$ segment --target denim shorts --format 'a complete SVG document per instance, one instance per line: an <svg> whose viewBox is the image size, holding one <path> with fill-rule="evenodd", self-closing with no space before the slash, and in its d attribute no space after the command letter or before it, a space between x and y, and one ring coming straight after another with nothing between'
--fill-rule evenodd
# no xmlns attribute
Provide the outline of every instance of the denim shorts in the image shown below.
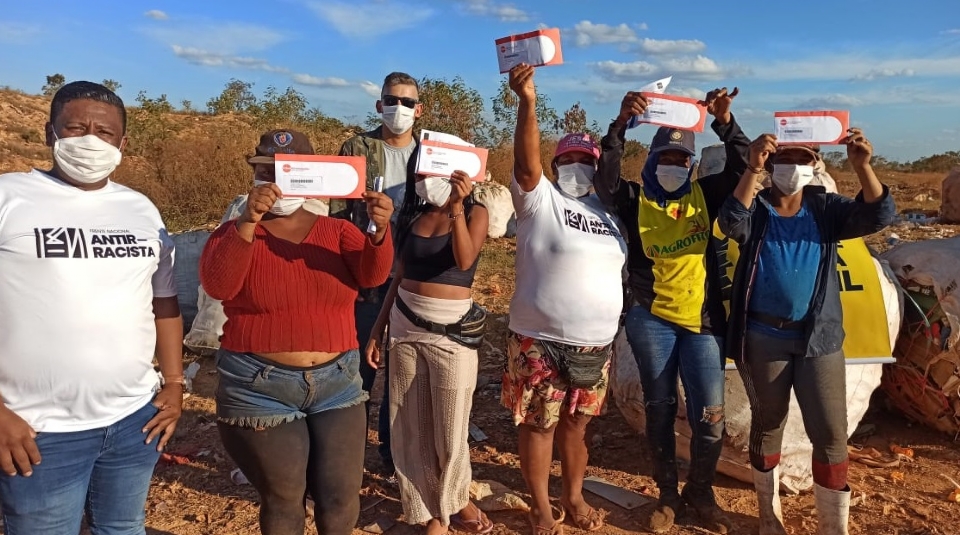
<svg viewBox="0 0 960 535"><path fill-rule="evenodd" d="M357 349L346 351L333 360L316 367L300 368L280 364L250 353L239 353L220 349L215 357L219 380L216 396L218 420L226 424L252 428L271 427L324 411L345 408L365 402L369 397L362 389L362 381L359 371L360 355Z"/></svg>

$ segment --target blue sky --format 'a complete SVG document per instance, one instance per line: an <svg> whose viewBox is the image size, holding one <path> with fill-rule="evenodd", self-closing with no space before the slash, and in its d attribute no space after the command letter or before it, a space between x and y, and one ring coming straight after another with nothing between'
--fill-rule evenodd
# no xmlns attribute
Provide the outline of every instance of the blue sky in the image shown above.
<svg viewBox="0 0 960 535"><path fill-rule="evenodd" d="M909 3L875 0L780 2L694 2L475 0L249 0L215 1L158 0L143 2L10 2L0 14L0 84L38 93L46 75L61 72L70 80L111 78L121 82L120 95L131 104L140 89L154 96L165 93L174 104L185 98L201 109L232 77L252 82L258 95L268 86L294 87L327 114L359 122L371 111L383 76L394 69L436 78L460 76L489 100L500 82L493 40L543 25L562 29L565 64L537 70L537 83L559 111L580 100L591 118L605 125L616 114L622 94L657 78L674 75L669 92L696 97L717 86L741 87L733 109L751 138L772 128L772 112L791 109L847 109L885 157L904 160L960 148L960 13L955 0L919 0ZM648 143L654 129L648 126L632 130L629 135ZM710 133L698 138L700 146L717 141Z"/></svg>

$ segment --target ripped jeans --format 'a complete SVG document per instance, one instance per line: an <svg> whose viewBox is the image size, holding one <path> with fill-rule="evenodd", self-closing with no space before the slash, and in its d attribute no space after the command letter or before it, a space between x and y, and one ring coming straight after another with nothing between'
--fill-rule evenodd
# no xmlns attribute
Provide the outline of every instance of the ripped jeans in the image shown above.
<svg viewBox="0 0 960 535"><path fill-rule="evenodd" d="M678 375L684 386L688 422L691 426L693 438L690 445L691 464L687 483L703 489L712 487L723 443L724 421L724 360L722 356L723 337L694 333L671 322L659 318L642 306L633 306L628 313L625 324L626 334L639 367L646 414L646 436L654 458L654 477L662 495L677 493L678 483L674 426L678 407Z"/></svg>

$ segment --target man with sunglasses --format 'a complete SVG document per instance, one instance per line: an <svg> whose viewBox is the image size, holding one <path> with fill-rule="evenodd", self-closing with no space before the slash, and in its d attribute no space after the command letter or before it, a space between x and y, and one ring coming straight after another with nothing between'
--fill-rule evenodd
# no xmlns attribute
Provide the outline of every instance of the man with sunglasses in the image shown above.
<svg viewBox="0 0 960 535"><path fill-rule="evenodd" d="M405 73L393 72L385 77L381 92L381 97L376 103L376 110L382 117L382 125L372 131L359 134L347 140L341 147L339 154L343 156L362 156L366 158L367 189L373 189L375 177L383 176L383 191L394 201L394 222L403 202L408 173L412 173L419 141L413 135L413 123L424 112L419 100L419 86L417 80ZM378 288L361 289L355 307L356 330L360 347L366 347L391 280ZM380 442L379 451L386 473L390 474L394 472L389 439L388 394L385 383L384 393L380 406L378 431ZM332 200L330 216L350 219L362 230L366 230L368 223L365 207L362 202ZM372 389L377 371L364 361L361 365L362 389L368 392Z"/></svg>

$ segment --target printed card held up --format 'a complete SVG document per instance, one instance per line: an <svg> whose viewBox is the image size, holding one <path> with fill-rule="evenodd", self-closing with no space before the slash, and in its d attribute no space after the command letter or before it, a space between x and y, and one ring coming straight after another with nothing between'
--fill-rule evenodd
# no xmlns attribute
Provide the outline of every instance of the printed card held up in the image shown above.
<svg viewBox="0 0 960 535"><path fill-rule="evenodd" d="M637 122L669 127L697 132L703 132L706 119L706 108L696 99L672 95L643 92L642 94L647 101L648 105L643 115L638 118Z"/></svg>
<svg viewBox="0 0 960 535"><path fill-rule="evenodd" d="M276 183L283 194L292 197L361 198L365 187L366 175L366 162L364 157L288 154L275 154L275 169Z"/></svg>
<svg viewBox="0 0 960 535"><path fill-rule="evenodd" d="M416 173L426 176L433 176L450 177L454 171L462 171L469 175L473 181L481 181L485 179L488 150L484 148L478 148L454 135L424 130L420 134L420 148L418 154Z"/></svg>
<svg viewBox="0 0 960 535"><path fill-rule="evenodd" d="M560 33L559 28L546 29L500 38L495 41L497 50L500 73L505 73L517 65L523 63L533 66L559 65L563 63Z"/></svg>
<svg viewBox="0 0 960 535"><path fill-rule="evenodd" d="M775 113L775 134L780 145L795 144L806 144L829 145L839 144L846 135L849 125L849 111L786 111Z"/></svg>

